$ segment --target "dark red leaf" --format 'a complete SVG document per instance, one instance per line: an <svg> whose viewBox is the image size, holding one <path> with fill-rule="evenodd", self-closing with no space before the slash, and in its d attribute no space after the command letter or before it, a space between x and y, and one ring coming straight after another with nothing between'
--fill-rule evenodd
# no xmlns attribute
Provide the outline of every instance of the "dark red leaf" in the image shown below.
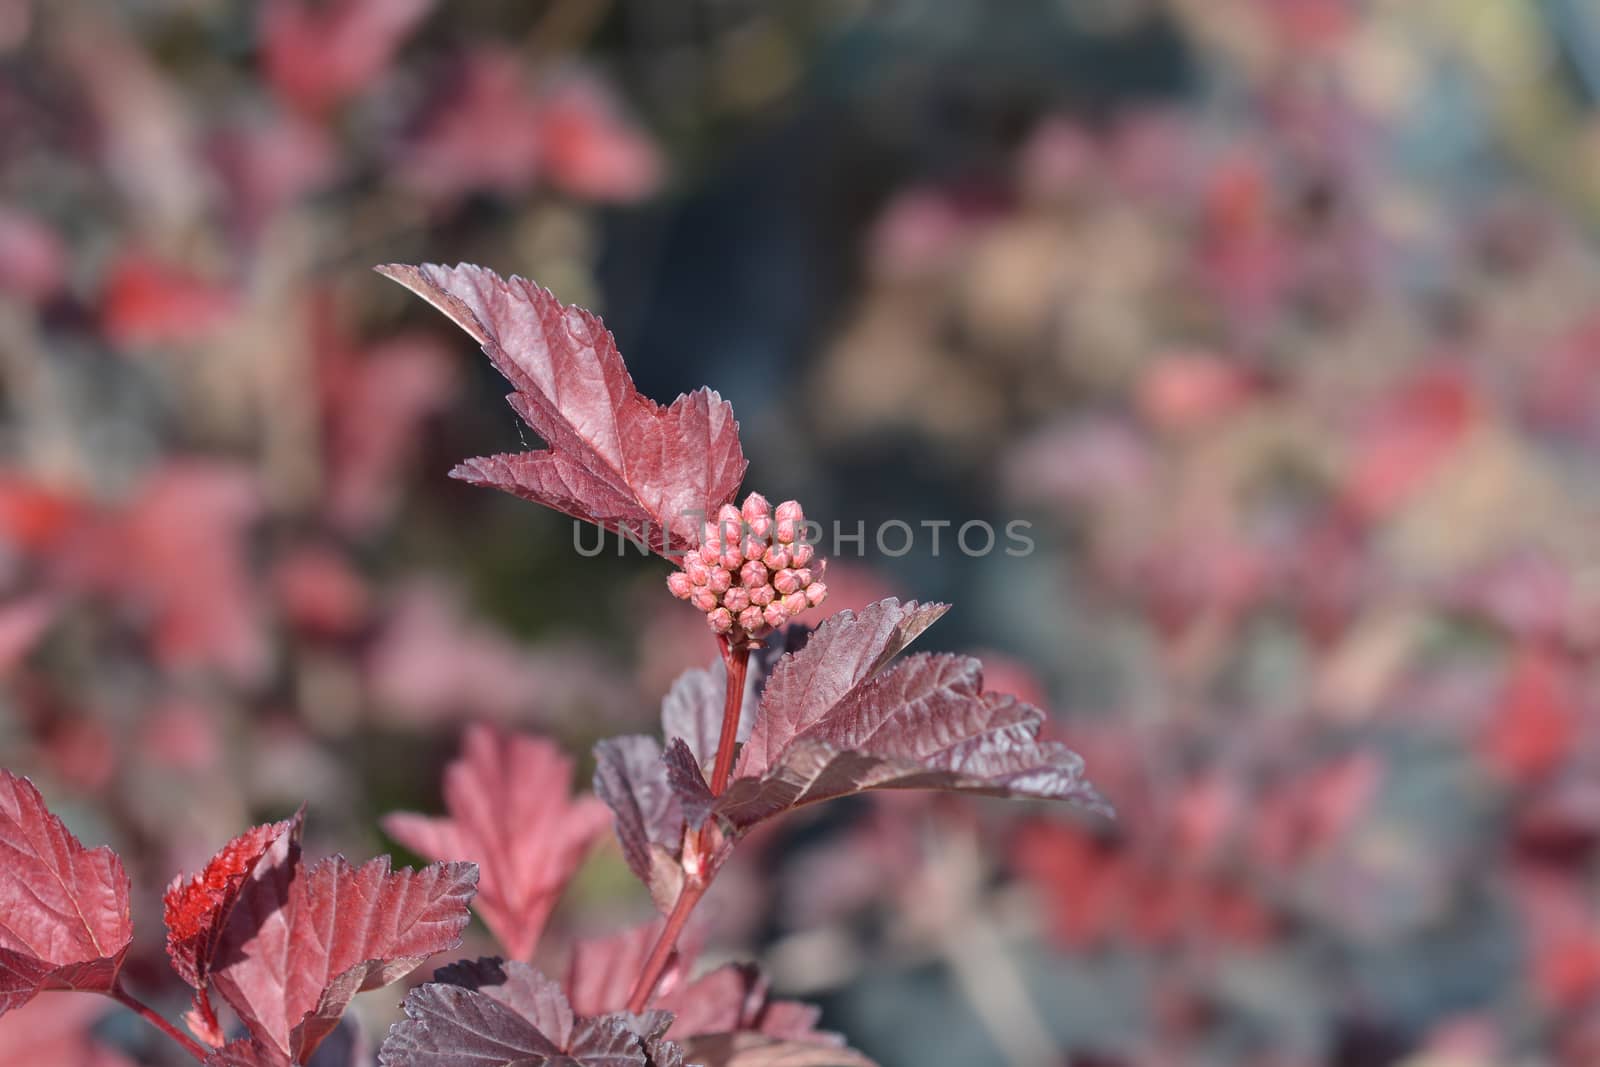
<svg viewBox="0 0 1600 1067"><path fill-rule="evenodd" d="M434 982L415 989L405 1000L406 1019L393 1026L379 1053L380 1067L680 1067L682 1051L663 1038L671 1017L657 1011L640 1016L617 1013L587 1017L576 1015L560 986L526 964L488 959L440 969Z"/></svg>
<svg viewBox="0 0 1600 1067"><path fill-rule="evenodd" d="M340 1015L356 993L386 985L409 973L429 956L458 944L478 875L471 864L436 864L422 870L391 871L386 857L355 868L338 855L302 870L294 835L279 836L256 866L236 900L212 965L212 982L239 1015L250 1034L251 1052L262 1062L302 1063L337 1025ZM230 1054L241 1058L247 1053L235 1048Z"/></svg>
<svg viewBox="0 0 1600 1067"><path fill-rule="evenodd" d="M1045 713L1011 696L983 691L981 665L973 658L949 655L917 655L886 667L890 658L943 613L943 605L901 604L891 598L868 607L859 617L847 610L825 621L803 649L779 662L763 695L759 717L737 767L735 780L713 804L681 760L668 759L692 824L707 806L739 830L797 806L872 789L929 789L1072 800L1100 810L1105 806L1082 776L1082 760L1063 745L1038 739Z"/></svg>
<svg viewBox="0 0 1600 1067"><path fill-rule="evenodd" d="M196 991L193 1011L188 1020L191 1030L212 1045L221 1045L224 1036L208 999L209 972L232 908L256 866L280 839L290 837L289 850L296 849L303 822L303 811L287 821L255 827L229 842L186 884L180 875L169 885L164 898L165 921L168 929L167 952L175 970Z"/></svg>
<svg viewBox="0 0 1600 1067"><path fill-rule="evenodd" d="M41 795L28 780L0 769L0 1014L26 1003L42 990L55 989L107 992L114 987L132 935L129 907L129 881L118 856L108 847L87 850L48 809Z"/></svg>
<svg viewBox="0 0 1600 1067"><path fill-rule="evenodd" d="M647 887L660 910L669 910L678 896L683 874L680 863L685 825L684 813L679 795L669 782L659 743L646 736L626 736L604 740L596 746L595 794L613 811L615 830L631 870Z"/></svg>
<svg viewBox="0 0 1600 1067"><path fill-rule="evenodd" d="M474 908L511 957L530 958L552 908L608 818L605 806L591 796L570 798L573 766L556 745L544 739L503 733L482 724L467 730L463 755L445 771L444 796L449 818L433 818L404 813L389 815L383 822L386 832L415 852L435 860L467 860L479 865L480 879Z"/></svg>
<svg viewBox="0 0 1600 1067"><path fill-rule="evenodd" d="M824 622L799 651L779 661L763 693L759 716L741 753L735 773L739 778L759 774L773 765L779 753L799 734L816 724L859 685L871 677L947 611L949 605L906 603L890 598L874 603L859 614L844 610Z"/></svg>
<svg viewBox="0 0 1600 1067"><path fill-rule="evenodd" d="M549 291L515 275L507 281L487 269L465 264L453 267L389 265L377 269L437 306L477 340L514 389L510 403L549 447L543 451L466 460L451 474L474 484L498 488L603 527L643 537L656 552L683 551L696 544L703 518L733 498L746 468L731 407L714 392L702 389L663 407L638 394L609 332L593 313L561 304Z"/></svg>

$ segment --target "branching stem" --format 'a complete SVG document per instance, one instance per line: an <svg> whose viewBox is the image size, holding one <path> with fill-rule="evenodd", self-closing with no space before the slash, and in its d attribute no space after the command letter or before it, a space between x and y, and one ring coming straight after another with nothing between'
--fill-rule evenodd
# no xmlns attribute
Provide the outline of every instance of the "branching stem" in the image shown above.
<svg viewBox="0 0 1600 1067"><path fill-rule="evenodd" d="M716 873L712 855L714 824L709 819L698 833L686 837L685 850L694 854L684 856L685 878L672 910L645 963L629 997L628 1010L636 1014L645 1010L671 960L678 940L693 910L705 893ZM726 670L727 682L722 722L710 786L713 795L720 795L726 788L733 766L750 652L749 648L719 635L718 642Z"/></svg>
<svg viewBox="0 0 1600 1067"><path fill-rule="evenodd" d="M176 1027L152 1008L140 1001L125 989L119 980L109 994L114 999L136 1013L180 1045L192 1057L198 1062L204 1063L210 1051Z"/></svg>

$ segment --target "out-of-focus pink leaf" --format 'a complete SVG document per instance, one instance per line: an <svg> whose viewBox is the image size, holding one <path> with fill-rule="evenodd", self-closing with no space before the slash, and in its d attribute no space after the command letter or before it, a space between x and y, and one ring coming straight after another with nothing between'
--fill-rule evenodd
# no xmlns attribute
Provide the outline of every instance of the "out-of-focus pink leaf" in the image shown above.
<svg viewBox="0 0 1600 1067"><path fill-rule="evenodd" d="M1516 655L1508 672L1504 686L1478 743L1483 757L1493 771L1511 782L1530 784L1548 777L1571 752L1580 735L1581 716L1571 669L1556 652L1531 644Z"/></svg>
<svg viewBox="0 0 1600 1067"><path fill-rule="evenodd" d="M431 10L433 0L338 0L320 5L302 0L271 0L262 7L261 33L267 79L286 102L308 115L321 116L373 84L384 72L407 37Z"/></svg>
<svg viewBox="0 0 1600 1067"><path fill-rule="evenodd" d="M704 517L732 499L747 468L731 409L716 393L701 389L663 408L637 392L612 338L596 315L561 303L545 289L515 276L508 280L482 268L464 264L456 267L390 265L378 270L428 300L474 337L515 389L510 403L549 447L543 451L472 459L460 464L452 475L474 484L499 488L609 529L643 537L657 553L680 552L696 545Z"/></svg>
<svg viewBox="0 0 1600 1067"><path fill-rule="evenodd" d="M61 604L59 598L51 594L37 594L0 605L0 678L10 674L44 636L59 615Z"/></svg>
<svg viewBox="0 0 1600 1067"><path fill-rule="evenodd" d="M446 770L444 788L447 819L402 813L385 817L384 829L400 843L433 860L468 860L478 865L480 876L474 908L509 955L519 959L531 958L552 908L607 820L607 808L592 796L571 797L572 763L555 744L545 739L504 733L480 724L467 730L462 756Z"/></svg>
<svg viewBox="0 0 1600 1067"><path fill-rule="evenodd" d="M425 116L419 131L402 150L399 179L428 197L448 201L475 189L513 194L525 189L538 178L543 151L539 104L527 84L523 63L516 55L503 49L481 48L467 56L444 93Z"/></svg>
<svg viewBox="0 0 1600 1067"><path fill-rule="evenodd" d="M54 230L29 214L7 207L0 207L0 292L12 294L26 301L39 303L57 294L65 281L68 261L66 247Z"/></svg>
<svg viewBox="0 0 1600 1067"><path fill-rule="evenodd" d="M342 635L355 631L367 617L371 598L368 586L344 555L329 546L309 543L294 548L278 561L273 574L273 583L279 605L285 617L296 627L321 635Z"/></svg>
<svg viewBox="0 0 1600 1067"><path fill-rule="evenodd" d="M193 343L211 338L233 321L239 306L238 296L230 287L141 252L131 251L122 255L112 266L104 284L101 309L103 329L114 344L125 347L148 347Z"/></svg>
<svg viewBox="0 0 1600 1067"><path fill-rule="evenodd" d="M91 1028L100 1017L116 1007L100 997L41 997L0 1017L0 1063L22 1067L136 1067L132 1061L94 1038Z"/></svg>
<svg viewBox="0 0 1600 1067"><path fill-rule="evenodd" d="M421 423L450 403L456 379L450 353L430 337L401 335L361 351L352 350L330 337L320 347L319 367L325 419L329 515L345 529L365 532L390 516L397 499L401 473L414 453Z"/></svg>
<svg viewBox="0 0 1600 1067"><path fill-rule="evenodd" d="M1404 383L1373 412L1359 433L1344 478L1344 498L1362 518L1379 518L1389 514L1430 478L1480 419L1480 403L1463 371L1448 367L1429 370Z"/></svg>
<svg viewBox="0 0 1600 1067"><path fill-rule="evenodd" d="M0 769L0 1015L25 1004L41 991L55 989L107 992L114 988L132 937L128 879L120 859L108 846L87 850L47 808L42 796L28 780Z"/></svg>
<svg viewBox="0 0 1600 1067"><path fill-rule="evenodd" d="M216 667L239 679L254 679L266 666L267 650L244 538L262 503L250 474L227 465L198 462L173 462L157 472L126 506L103 516L74 561L87 586L110 596L148 631L159 661L172 668Z"/></svg>
<svg viewBox="0 0 1600 1067"><path fill-rule="evenodd" d="M539 113L543 168L554 186L577 197L599 201L634 201L652 192L660 181L662 165L654 145L643 133L625 121L615 100L595 77L567 76L552 84L543 96Z"/></svg>

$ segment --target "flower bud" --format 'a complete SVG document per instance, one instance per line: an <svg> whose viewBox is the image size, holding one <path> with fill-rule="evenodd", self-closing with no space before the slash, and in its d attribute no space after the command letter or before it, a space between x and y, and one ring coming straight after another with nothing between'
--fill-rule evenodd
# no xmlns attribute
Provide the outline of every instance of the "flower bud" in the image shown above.
<svg viewBox="0 0 1600 1067"><path fill-rule="evenodd" d="M813 546L803 541L805 526L804 512L797 501L784 501L776 509L759 493L749 493L742 505L724 504L703 526L700 546L685 555L680 569L667 578L668 588L676 598L687 600L704 613L712 630L736 642L758 640L825 598L827 588L820 580L825 569Z"/></svg>
<svg viewBox="0 0 1600 1067"><path fill-rule="evenodd" d="M797 501L790 500L780 504L775 511L776 525L776 539L783 544L790 544L798 539L803 528L804 520L803 510Z"/></svg>
<svg viewBox="0 0 1600 1067"><path fill-rule="evenodd" d="M741 509L741 513L744 520L749 523L753 523L759 518L771 515L771 505L764 496L757 492L752 492L746 498Z"/></svg>
<svg viewBox="0 0 1600 1067"><path fill-rule="evenodd" d="M738 619L739 626L748 633L754 635L765 626L761 607L751 606L739 612Z"/></svg>

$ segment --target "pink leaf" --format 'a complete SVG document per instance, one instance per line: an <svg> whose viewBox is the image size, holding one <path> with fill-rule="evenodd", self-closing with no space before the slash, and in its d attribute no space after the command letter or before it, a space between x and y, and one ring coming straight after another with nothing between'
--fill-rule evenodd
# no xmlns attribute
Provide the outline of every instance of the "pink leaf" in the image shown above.
<svg viewBox="0 0 1600 1067"><path fill-rule="evenodd" d="M99 1018L116 1007L111 1002L97 997L43 997L9 1013L0 1022L0 1064L46 1067L137 1067L133 1062L96 1040L91 1029Z"/></svg>
<svg viewBox="0 0 1600 1067"><path fill-rule="evenodd" d="M507 280L485 269L465 264L454 267L389 265L377 270L427 299L474 337L515 389L510 403L549 446L545 451L478 458L461 463L452 474L473 484L498 488L608 529L642 536L657 553L681 552L696 544L703 518L733 498L746 468L731 407L714 392L702 389L663 407L638 394L609 332L593 313L561 304L550 292L517 276Z"/></svg>
<svg viewBox="0 0 1600 1067"><path fill-rule="evenodd" d="M129 881L118 856L108 847L86 849L47 808L41 795L29 781L0 769L0 1014L27 1003L39 992L50 989L108 992L115 986L132 934L129 906Z"/></svg>
<svg viewBox="0 0 1600 1067"><path fill-rule="evenodd" d="M754 965L727 965L688 982L683 975L693 964L694 948L682 948L663 976L650 1010L672 1014L673 1022L665 1036L686 1046L689 1061L707 1067L726 1067L730 1064L787 1063L851 1067L869 1062L845 1047L839 1035L817 1030L818 1009L796 1002L771 999L767 980ZM623 1008L631 985L661 929L659 920L610 937L579 942L574 949L565 988L576 1011L598 1015ZM780 1052L793 1060L777 1058Z"/></svg>
<svg viewBox="0 0 1600 1067"><path fill-rule="evenodd" d="M550 913L562 891L607 821L606 807L592 797L571 798L572 764L553 743L541 738L511 735L480 724L467 730L463 755L446 770L444 790L448 819L402 813L390 815L382 823L389 834L415 852L436 860L467 860L477 864L481 875L474 908L511 957L530 958Z"/></svg>
<svg viewBox="0 0 1600 1067"><path fill-rule="evenodd" d="M302 1063L335 1028L354 994L386 985L404 976L433 954L458 945L478 873L470 864L436 864L422 870L391 871L386 857L355 868L338 855L302 870L295 835L283 834L269 848L238 895L217 948L211 971L214 987L237 1012L250 1034L248 1049L229 1047L236 1062Z"/></svg>
<svg viewBox="0 0 1600 1067"><path fill-rule="evenodd" d="M634 981L642 969L665 924L660 918L604 936L578 940L573 946L563 987L575 1011L587 1015L599 1015L625 1008ZM697 951L696 946L686 938L681 938L658 985L658 992L674 988L683 978Z"/></svg>
<svg viewBox="0 0 1600 1067"><path fill-rule="evenodd" d="M314 5L301 0L272 0L264 6L261 31L267 77L280 96L306 114L321 115L367 87L383 73L408 34L427 15L433 0L342 0Z"/></svg>

